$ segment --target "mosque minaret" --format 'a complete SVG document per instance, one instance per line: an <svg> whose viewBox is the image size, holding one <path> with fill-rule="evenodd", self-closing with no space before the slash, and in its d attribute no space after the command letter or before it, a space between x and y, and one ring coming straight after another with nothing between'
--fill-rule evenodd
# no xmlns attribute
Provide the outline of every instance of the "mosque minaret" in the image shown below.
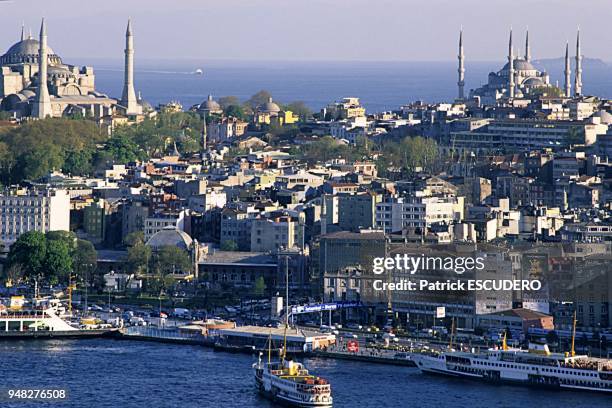
<svg viewBox="0 0 612 408"><path fill-rule="evenodd" d="M509 68L508 70L509 82L508 91L510 99L515 97L515 76L514 61L513 38L513 33L511 28L510 30L509 40L508 63Z"/></svg>
<svg viewBox="0 0 612 408"><path fill-rule="evenodd" d="M458 71L458 83L457 81L458 89L458 96L459 100L464 100L465 96L464 88L465 86L465 68L464 64L465 60L463 44L463 31L461 29L459 39L459 49L458 58L459 62Z"/></svg>
<svg viewBox="0 0 612 408"><path fill-rule="evenodd" d="M47 36L45 19L43 18L41 23L40 34L39 60L38 87L36 94L36 99L33 107L32 116L38 118L44 118L52 116L53 114L47 82L48 74ZM22 38L24 37L22 28Z"/></svg>
<svg viewBox="0 0 612 408"><path fill-rule="evenodd" d="M571 96L571 67L569 51L569 42L566 43L565 60L565 65L564 74L565 78L564 85L564 93L565 97L570 98Z"/></svg>
<svg viewBox="0 0 612 408"><path fill-rule="evenodd" d="M525 58L524 58L526 62L531 62L531 50L529 40L529 32L527 29L526 33L525 50Z"/></svg>
<svg viewBox="0 0 612 408"><path fill-rule="evenodd" d="M582 96L582 59L581 50L580 33L579 29L577 33L576 49L575 64L576 64L575 71L575 85L574 83L575 95L577 97Z"/></svg>
<svg viewBox="0 0 612 408"><path fill-rule="evenodd" d="M126 110L126 114L131 115L142 113L142 109L138 102L134 87L134 42L132 30L131 19L127 23L126 35L125 58L125 65L124 69L125 73L124 80L124 84L121 102Z"/></svg>

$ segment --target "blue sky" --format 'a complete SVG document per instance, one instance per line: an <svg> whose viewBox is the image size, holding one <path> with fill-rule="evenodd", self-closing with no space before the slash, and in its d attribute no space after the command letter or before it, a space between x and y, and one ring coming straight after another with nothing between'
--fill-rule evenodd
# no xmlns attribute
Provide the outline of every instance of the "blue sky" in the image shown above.
<svg viewBox="0 0 612 408"><path fill-rule="evenodd" d="M506 54L508 29L512 25L516 33L516 45L522 52L524 31L529 26L534 59L562 56L566 39L574 43L576 27L580 25L583 35L583 54L612 61L612 47L607 39L612 6L611 0L301 0L98 0L13 0L0 2L0 54L17 40L22 21L37 34L41 16L48 18L49 44L63 57L79 57L122 58L124 26L129 15L133 18L138 58L261 60L394 60L435 61L455 59L457 35L460 26L464 26L466 57L473 60L502 60Z"/></svg>

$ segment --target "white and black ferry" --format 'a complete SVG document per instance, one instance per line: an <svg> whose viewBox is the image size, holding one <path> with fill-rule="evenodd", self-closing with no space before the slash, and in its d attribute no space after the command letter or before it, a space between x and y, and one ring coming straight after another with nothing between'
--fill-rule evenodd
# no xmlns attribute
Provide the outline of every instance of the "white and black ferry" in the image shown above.
<svg viewBox="0 0 612 408"><path fill-rule="evenodd" d="M491 349L481 353L473 352L451 351L438 353L420 354L413 354L412 359L423 373L439 374L448 376L469 378L494 382L518 383L527 385L544 386L557 388L606 392L612 395L612 360L568 353L551 353L546 345L530 345L528 350L503 348L498 350Z"/></svg>

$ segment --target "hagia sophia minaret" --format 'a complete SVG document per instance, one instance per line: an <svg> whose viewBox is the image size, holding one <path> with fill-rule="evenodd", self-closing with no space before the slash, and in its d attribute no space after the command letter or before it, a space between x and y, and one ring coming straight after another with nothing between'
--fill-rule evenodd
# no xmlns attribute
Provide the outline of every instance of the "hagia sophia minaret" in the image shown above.
<svg viewBox="0 0 612 408"><path fill-rule="evenodd" d="M575 96L577 97L582 95L582 57L581 53L580 34L579 28L577 34L576 51L576 55L575 59L576 63L575 81L574 88Z"/></svg>
<svg viewBox="0 0 612 408"><path fill-rule="evenodd" d="M566 43L565 60L565 68L564 73L565 77L564 90L565 97L570 98L571 96L571 68L569 50L569 42Z"/></svg>
<svg viewBox="0 0 612 408"><path fill-rule="evenodd" d="M529 40L529 30L527 29L526 33L525 52L525 60L526 62L530 62L531 60L531 52Z"/></svg>
<svg viewBox="0 0 612 408"><path fill-rule="evenodd" d="M47 83L47 69L48 65L47 46L47 41L46 24L43 17L41 24L40 33L39 62L38 79L38 87L36 95L36 99L33 107L32 116L38 118L43 119L49 116L52 116L52 110Z"/></svg>
<svg viewBox="0 0 612 408"><path fill-rule="evenodd" d="M514 99L515 93L515 79L514 60L513 43L512 32L511 28L509 39L509 49L508 53L509 69L508 76L509 74L509 97Z"/></svg>
<svg viewBox="0 0 612 408"><path fill-rule="evenodd" d="M133 36L131 22L131 20L128 20L126 35L125 62L125 73L124 84L121 102L126 109L126 114L137 114L141 113L140 107L139 107L134 87L134 59Z"/></svg>
<svg viewBox="0 0 612 408"><path fill-rule="evenodd" d="M464 64L465 60L463 44L463 31L461 28L459 39L458 67L458 83L457 81L458 89L458 96L459 100L464 100L465 96L464 90L465 84L465 69Z"/></svg>

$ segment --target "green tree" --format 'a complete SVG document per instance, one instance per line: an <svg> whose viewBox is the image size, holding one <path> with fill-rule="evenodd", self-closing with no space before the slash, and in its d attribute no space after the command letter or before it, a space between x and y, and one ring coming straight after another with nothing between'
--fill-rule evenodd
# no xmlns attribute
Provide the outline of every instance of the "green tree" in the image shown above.
<svg viewBox="0 0 612 408"><path fill-rule="evenodd" d="M249 107L253 110L255 110L258 106L263 104L267 102L272 97L271 93L266 90L260 90L255 94L250 97L245 103L245 105Z"/></svg>
<svg viewBox="0 0 612 408"><path fill-rule="evenodd" d="M2 269L2 275L4 279L14 285L20 282L24 279L25 275L25 271L23 267L20 263L14 263Z"/></svg>
<svg viewBox="0 0 612 408"><path fill-rule="evenodd" d="M245 113L244 108L238 105L229 105L224 111L224 113L228 116L235 117L243 121L248 119L248 115Z"/></svg>
<svg viewBox="0 0 612 408"><path fill-rule="evenodd" d="M188 253L184 250L175 246L163 246L158 251L155 258L156 268L163 275L179 273L181 272L186 273L191 272L191 261Z"/></svg>
<svg viewBox="0 0 612 408"><path fill-rule="evenodd" d="M66 241L59 240L51 240L47 242L46 258L44 264L45 274L49 281L53 283L64 281L68 281L67 277L72 270L72 258L71 249Z"/></svg>
<svg viewBox="0 0 612 408"><path fill-rule="evenodd" d="M69 174L73 174L82 175L91 174L93 169L93 161L94 151L91 149L83 149L79 151L67 151L62 170Z"/></svg>
<svg viewBox="0 0 612 408"><path fill-rule="evenodd" d="M437 156L437 145L434 140L418 136L405 138L400 145L400 149L403 161L401 160L403 167L408 170L413 171L418 167L426 169L432 167Z"/></svg>
<svg viewBox="0 0 612 408"><path fill-rule="evenodd" d="M557 98L562 97L564 94L563 90L556 86L552 85L546 86L540 86L533 89L529 92L528 96L534 98L548 97Z"/></svg>
<svg viewBox="0 0 612 408"><path fill-rule="evenodd" d="M224 111L229 107L232 106L240 106L240 101L238 97L234 96L226 96L218 98L218 102L219 104Z"/></svg>
<svg viewBox="0 0 612 408"><path fill-rule="evenodd" d="M127 247L133 246L139 243L145 244L144 233L143 231L136 231L131 233L130 233L124 237L123 242Z"/></svg>
<svg viewBox="0 0 612 408"><path fill-rule="evenodd" d="M24 278L30 279L43 274L47 250L46 239L43 233L35 231L30 231L21 235L10 248L7 261L9 267L18 264L24 269Z"/></svg>
<svg viewBox="0 0 612 408"><path fill-rule="evenodd" d="M233 240L226 240L222 242L221 246L221 250L226 251L236 251L238 250L238 246L236 242Z"/></svg>
<svg viewBox="0 0 612 408"><path fill-rule="evenodd" d="M151 258L152 251L150 247L141 242L138 242L133 245L128 247L127 262L128 268L130 272L137 274L145 274L148 272L148 268Z"/></svg>
<svg viewBox="0 0 612 408"><path fill-rule="evenodd" d="M295 101L290 103L286 106L286 110L288 110L292 112L299 117L301 121L305 121L312 118L312 110L302 101Z"/></svg>
<svg viewBox="0 0 612 408"><path fill-rule="evenodd" d="M16 159L11 149L7 143L0 141L0 180L6 184L9 185L13 184L12 177L16 163Z"/></svg>
<svg viewBox="0 0 612 408"><path fill-rule="evenodd" d="M261 276L256 279L253 290L254 295L259 296L263 296L265 293L267 287L266 286L264 278Z"/></svg>
<svg viewBox="0 0 612 408"><path fill-rule="evenodd" d="M50 231L45 234L47 242L52 241L61 241L65 243L72 252L76 247L77 241L77 237L75 233L70 231L56 230L58 231Z"/></svg>
<svg viewBox="0 0 612 408"><path fill-rule="evenodd" d="M112 160L118 163L124 163L133 162L143 158L144 156L138 145L125 134L118 133L112 136L108 141L105 148Z"/></svg>
<svg viewBox="0 0 612 408"><path fill-rule="evenodd" d="M95 281L95 273L97 269L97 253L92 243L85 240L78 239L76 242L76 246L72 256L72 261L74 272L78 280L84 282L89 286Z"/></svg>
<svg viewBox="0 0 612 408"><path fill-rule="evenodd" d="M123 156L121 160L133 159L134 154L138 157L146 156L151 157L164 155L175 142L183 154L199 149L200 133L205 121L195 112L162 112L154 118L147 119L138 124L129 126L121 126L115 129L112 137L122 138L118 144L119 149L114 149Z"/></svg>
<svg viewBox="0 0 612 408"><path fill-rule="evenodd" d="M149 264L151 260L151 248L145 244L144 235L143 231L137 231L129 234L124 238L124 242L127 247L128 256L127 257L128 270L133 273L138 274L144 274L148 272Z"/></svg>
<svg viewBox="0 0 612 408"><path fill-rule="evenodd" d="M2 146L0 146L0 165L1 177L4 181L19 182L25 179L37 179L53 170L63 170L76 174L86 174L92 170L89 163L97 144L103 142L106 138L94 122L87 120L76 120L52 118L28 122L2 133Z"/></svg>

